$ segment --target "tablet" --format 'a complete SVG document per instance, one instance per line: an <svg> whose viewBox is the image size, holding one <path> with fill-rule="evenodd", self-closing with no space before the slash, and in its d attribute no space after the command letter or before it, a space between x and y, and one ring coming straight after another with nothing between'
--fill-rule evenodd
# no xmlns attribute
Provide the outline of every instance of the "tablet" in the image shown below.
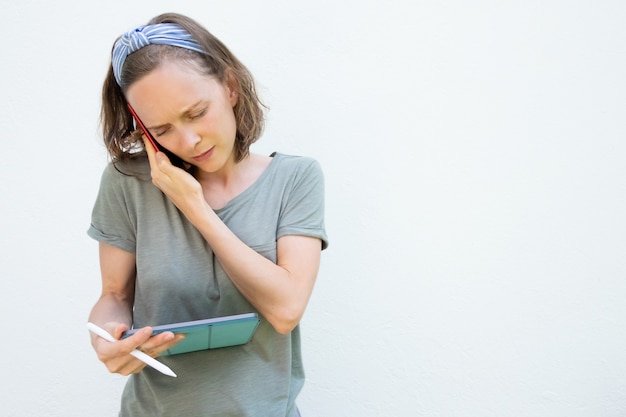
<svg viewBox="0 0 626 417"><path fill-rule="evenodd" d="M154 326L152 336L167 331L171 331L177 334L180 333L185 333L185 338L176 345L160 354L160 356L166 356L202 350L213 349L241 345L248 343L251 339L258 326L260 321L256 313L248 313L243 314L207 319ZM131 329L122 335L123 339L135 333L138 329Z"/></svg>

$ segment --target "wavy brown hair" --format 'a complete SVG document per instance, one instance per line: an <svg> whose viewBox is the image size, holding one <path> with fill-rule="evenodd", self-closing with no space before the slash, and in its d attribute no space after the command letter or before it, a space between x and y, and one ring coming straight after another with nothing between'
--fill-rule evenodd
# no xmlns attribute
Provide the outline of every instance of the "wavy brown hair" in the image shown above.
<svg viewBox="0 0 626 417"><path fill-rule="evenodd" d="M151 19L147 24L172 23L177 24L187 30L202 47L206 54L200 53L175 46L151 44L140 49L127 57L120 75L121 79L121 87L117 83L110 65L103 85L100 118L104 142L108 152L114 162L121 162L132 158L143 153L144 145L140 134L136 132L132 116L127 107L127 102L124 94L132 84L151 72L165 60L177 60L192 64L203 73L214 77L220 82L234 89L237 94L237 102L233 109L236 121L235 162L239 162L249 154L249 148L262 134L264 127L264 113L267 108L259 98L253 77L249 71L229 50L224 44L196 21L183 15L174 13L165 13Z"/></svg>

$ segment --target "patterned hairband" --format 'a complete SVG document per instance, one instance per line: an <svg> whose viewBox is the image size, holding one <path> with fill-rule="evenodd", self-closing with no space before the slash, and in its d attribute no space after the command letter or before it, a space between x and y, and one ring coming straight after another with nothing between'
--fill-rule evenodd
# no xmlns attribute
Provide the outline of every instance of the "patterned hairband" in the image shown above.
<svg viewBox="0 0 626 417"><path fill-rule="evenodd" d="M121 87L121 72L127 56L136 51L148 45L153 44L171 45L184 48L201 53L206 53L195 39L183 28L177 24L165 23L152 25L142 26L124 33L115 43L112 54L112 62L113 72L117 82Z"/></svg>

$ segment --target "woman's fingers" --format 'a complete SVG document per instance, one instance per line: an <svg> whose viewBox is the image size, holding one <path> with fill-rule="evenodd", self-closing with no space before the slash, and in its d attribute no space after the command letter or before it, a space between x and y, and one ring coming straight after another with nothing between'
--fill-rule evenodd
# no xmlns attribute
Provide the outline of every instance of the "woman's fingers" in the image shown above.
<svg viewBox="0 0 626 417"><path fill-rule="evenodd" d="M143 139L145 149L148 155L148 157L150 161L150 165L153 166L153 162L155 161L155 156L156 152L149 139L147 139L145 135L142 135L142 141Z"/></svg>
<svg viewBox="0 0 626 417"><path fill-rule="evenodd" d="M149 141L145 136L142 136L151 167L151 177L153 184L159 188L183 213L187 213L200 205L205 204L203 193L199 182L188 172L180 168L173 165L167 155L163 152L156 152Z"/></svg>
<svg viewBox="0 0 626 417"><path fill-rule="evenodd" d="M164 179L170 177L167 173L171 164L167 155L162 152L157 152L144 134L142 137L148 157L151 169L151 174L153 183L161 188Z"/></svg>

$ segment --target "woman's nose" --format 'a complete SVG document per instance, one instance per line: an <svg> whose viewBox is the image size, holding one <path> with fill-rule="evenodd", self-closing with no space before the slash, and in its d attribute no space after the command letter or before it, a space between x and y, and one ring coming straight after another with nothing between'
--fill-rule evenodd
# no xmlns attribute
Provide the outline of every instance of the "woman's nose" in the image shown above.
<svg viewBox="0 0 626 417"><path fill-rule="evenodd" d="M183 145L191 147L195 146L200 140L200 136L192 129L188 128L182 128L180 131L180 140Z"/></svg>

